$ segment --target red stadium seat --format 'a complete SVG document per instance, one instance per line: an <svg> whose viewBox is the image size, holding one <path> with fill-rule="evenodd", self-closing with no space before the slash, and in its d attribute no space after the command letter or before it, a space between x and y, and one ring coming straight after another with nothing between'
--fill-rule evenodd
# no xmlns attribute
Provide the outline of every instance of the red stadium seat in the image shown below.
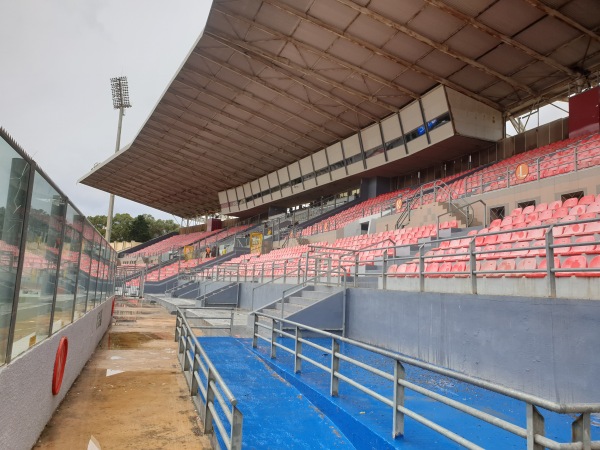
<svg viewBox="0 0 600 450"><path fill-rule="evenodd" d="M561 268L565 269L587 268L587 258L583 255L578 255L574 256L569 256L563 263ZM564 277L579 276L583 274L579 272L557 272L556 275L558 277Z"/></svg>
<svg viewBox="0 0 600 450"><path fill-rule="evenodd" d="M570 208L577 205L579 201L579 199L575 197L573 197L564 201L562 206L564 207L562 208Z"/></svg>

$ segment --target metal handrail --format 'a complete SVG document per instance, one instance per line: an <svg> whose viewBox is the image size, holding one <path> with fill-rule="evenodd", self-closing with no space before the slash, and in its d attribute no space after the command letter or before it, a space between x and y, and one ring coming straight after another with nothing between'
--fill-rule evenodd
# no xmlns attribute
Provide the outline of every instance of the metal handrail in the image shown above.
<svg viewBox="0 0 600 450"><path fill-rule="evenodd" d="M216 429L228 450L239 450L242 446L242 432L243 416L238 407L238 402L199 342L194 334L190 325L181 309L177 308L177 314L175 330L175 340L178 344L178 358L188 385L192 399L203 420L205 434L214 434ZM218 404L228 422L230 432L227 433L222 420L216 409ZM207 382L203 382L200 376L201 370ZM224 399L221 391L226 395Z"/></svg>
<svg viewBox="0 0 600 450"><path fill-rule="evenodd" d="M371 345L282 318L256 312L254 318L253 348L257 348L259 339L265 340L271 346L271 358L276 358L276 348L282 349L294 355L294 373L301 372L301 361L306 361L330 375L330 395L338 396L340 379L384 404L393 407L392 436L404 435L404 417L408 416L459 444L471 449L481 448L472 442L420 415L406 407L404 390L409 389L427 396L432 399L526 439L529 448L535 448L536 444L555 449L600 449L600 441L590 441L590 421L591 413L600 412L600 403L558 403L497 384L430 364L420 360L381 349ZM493 415L444 396L406 380L404 363L445 376L525 402L527 415L527 427L523 428ZM573 423L573 443L560 443L545 437L543 418L538 408L542 408L561 414L580 414ZM340 372L340 359L394 383L393 394L387 398L348 376ZM342 342L380 355L395 361L394 373L390 374L372 366L343 354L340 346ZM327 367L302 353L303 344L317 348L331 355L331 365ZM330 338L332 342L330 350L316 344L302 337L302 331L307 331L326 338ZM296 345L291 349L276 341L277 335L294 339ZM260 335L259 328L264 328L270 331L269 338ZM271 320L271 327L260 322L260 317ZM283 330L295 329L295 333L289 333Z"/></svg>
<svg viewBox="0 0 600 450"><path fill-rule="evenodd" d="M493 273L508 274L531 273L547 273L548 295L556 298L556 281L555 274L563 272L598 272L598 268L554 268L555 248L573 247L597 244L600 242L590 242L559 244L554 244L553 231L555 227L598 222L597 218L567 222L557 223L549 225L543 225L490 232L464 237L433 240L425 244L420 244L415 262L415 256L386 258L384 252L383 267L381 274L383 278L383 289L387 286L386 278L391 275L387 271L387 264L391 261L401 260L403 261L410 260L418 264L418 271L405 275L411 277L418 277L420 281L419 291L424 292L424 278L433 275L451 275L456 274L470 276L472 281L471 289L473 294L477 293L477 274L485 275ZM525 251L531 250L546 250L547 269L525 270L504 270L486 271L476 269L477 255ZM424 267L426 259L442 258L442 255L428 255L424 253L425 245L439 247L440 242L462 240L469 239L468 251L453 254L452 256L469 256L468 265L466 272L443 272L433 271L425 272ZM476 240L487 236L502 235L515 232L527 232L541 229L545 230L545 245L518 248L486 250L482 248L476 251Z"/></svg>

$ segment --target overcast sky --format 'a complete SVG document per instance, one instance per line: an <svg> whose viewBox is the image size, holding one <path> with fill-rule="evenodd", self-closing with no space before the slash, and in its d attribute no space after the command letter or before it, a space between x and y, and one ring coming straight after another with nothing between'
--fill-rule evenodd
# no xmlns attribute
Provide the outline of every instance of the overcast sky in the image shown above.
<svg viewBox="0 0 600 450"><path fill-rule="evenodd" d="M112 106L109 78L124 75L128 76L132 108L125 111L121 148L132 141L203 29L212 2L207 0L0 0L0 123L86 215L107 214L108 193L75 183L95 165L114 153L118 113ZM157 218L173 218L173 216L136 203L117 198L114 212L128 212L134 215L148 213Z"/></svg>

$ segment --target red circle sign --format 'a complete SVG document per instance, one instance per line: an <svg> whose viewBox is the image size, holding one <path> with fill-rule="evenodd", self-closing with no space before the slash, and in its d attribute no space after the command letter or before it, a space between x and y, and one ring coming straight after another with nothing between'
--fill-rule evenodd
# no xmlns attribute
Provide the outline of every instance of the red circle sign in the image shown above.
<svg viewBox="0 0 600 450"><path fill-rule="evenodd" d="M56 353L53 376L52 383L52 394L57 395L60 391L62 383L67 359L68 351L68 340L66 337L62 337L59 342L58 348Z"/></svg>
<svg viewBox="0 0 600 450"><path fill-rule="evenodd" d="M527 177L529 173L529 169L528 164L524 163L518 165L515 171L515 174L516 178L521 180L526 178Z"/></svg>

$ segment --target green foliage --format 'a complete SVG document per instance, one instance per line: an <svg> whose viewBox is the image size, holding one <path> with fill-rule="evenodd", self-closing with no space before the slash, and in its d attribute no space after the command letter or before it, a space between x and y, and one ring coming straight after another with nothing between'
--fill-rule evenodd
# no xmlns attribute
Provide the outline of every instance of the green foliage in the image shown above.
<svg viewBox="0 0 600 450"><path fill-rule="evenodd" d="M88 219L91 224L95 227L98 232L104 236L106 231L107 221L107 216L105 215L97 215L95 216L88 216Z"/></svg>
<svg viewBox="0 0 600 450"><path fill-rule="evenodd" d="M138 215L133 221L131 225L130 234L131 240L138 242L145 242L151 239L150 229L148 221L144 215Z"/></svg>
<svg viewBox="0 0 600 450"><path fill-rule="evenodd" d="M149 216L151 220L149 221L150 231L152 238L158 237L171 232L179 230L179 225L172 220L165 220L159 219L155 220L150 216Z"/></svg>
<svg viewBox="0 0 600 450"><path fill-rule="evenodd" d="M118 241L125 242L129 241L144 242L171 232L179 230L179 225L172 220L155 219L152 215L146 214L133 218L129 213L116 213L113 218L111 238L113 242ZM97 230L104 235L106 230L107 218L106 214L97 216L89 216L88 219Z"/></svg>
<svg viewBox="0 0 600 450"><path fill-rule="evenodd" d="M114 215L113 219L111 237L111 241L118 241L122 242L127 241L131 241L131 227L134 219L130 214L126 213L118 213Z"/></svg>

